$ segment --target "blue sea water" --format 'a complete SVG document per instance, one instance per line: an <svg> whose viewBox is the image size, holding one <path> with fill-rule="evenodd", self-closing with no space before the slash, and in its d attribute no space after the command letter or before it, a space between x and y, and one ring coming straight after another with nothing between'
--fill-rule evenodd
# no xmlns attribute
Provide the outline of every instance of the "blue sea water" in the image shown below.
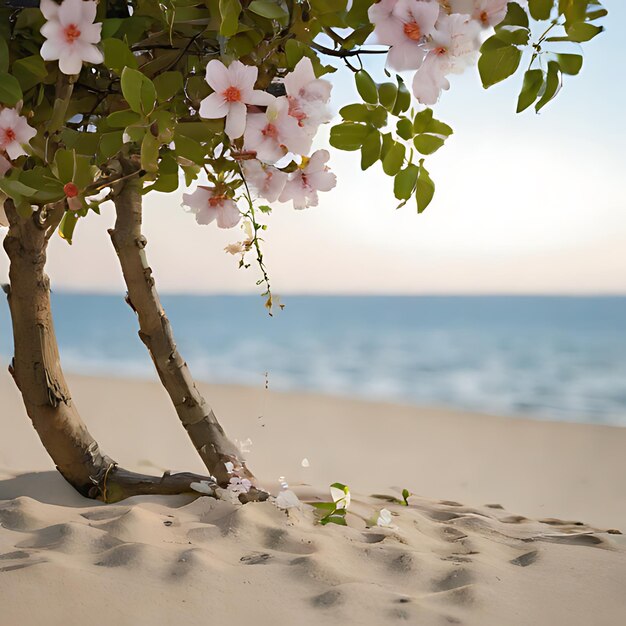
<svg viewBox="0 0 626 626"><path fill-rule="evenodd" d="M164 296L163 303L173 324L179 347L199 380L263 386L267 378L270 388L278 390L305 390L410 403L449 406L491 413L626 426L626 297L285 297L286 308L270 319L265 312L260 298L253 296ZM121 297L56 293L52 300L65 371L81 373L154 377L152 365L136 333L136 318ZM3 301L0 305L0 359L6 362L12 352L7 304Z"/></svg>

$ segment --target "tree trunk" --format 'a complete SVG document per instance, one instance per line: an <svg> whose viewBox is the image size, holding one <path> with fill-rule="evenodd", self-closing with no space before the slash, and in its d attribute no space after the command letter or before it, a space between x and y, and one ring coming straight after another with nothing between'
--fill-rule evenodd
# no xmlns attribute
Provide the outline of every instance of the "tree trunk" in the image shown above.
<svg viewBox="0 0 626 626"><path fill-rule="evenodd" d="M137 314L140 328L139 335L151 355L158 374L174 405L178 415L192 442L210 473L224 487L233 475L241 477L253 478L236 446L226 436L214 413L198 390L188 367L178 351L169 321L161 304L145 251L147 241L142 232L142 184L137 178L129 178L118 188L114 199L116 210L116 227L109 232L120 261L128 292L127 302ZM233 463L232 473L227 470L226 463ZM132 166L125 164L128 169L124 174L132 172Z"/></svg>
<svg viewBox="0 0 626 626"><path fill-rule="evenodd" d="M167 475L155 477L130 472L118 467L114 461L100 451L98 444L88 431L72 401L61 367L50 304L50 282L44 271L48 241L58 226L64 212L64 204L59 204L33 214L33 218L23 219L19 217L11 200L5 200L5 209L11 226L3 244L10 260L10 285L6 286L13 327L14 357L9 369L22 395L27 412L42 442L61 474L78 492L87 497L112 502L134 495L153 493L167 494L178 493L194 493L190 483L208 479L194 474Z"/></svg>

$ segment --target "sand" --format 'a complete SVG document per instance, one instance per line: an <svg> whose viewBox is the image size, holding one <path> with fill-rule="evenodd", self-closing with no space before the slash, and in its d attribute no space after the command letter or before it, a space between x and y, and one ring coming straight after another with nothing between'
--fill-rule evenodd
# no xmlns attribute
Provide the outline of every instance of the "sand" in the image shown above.
<svg viewBox="0 0 626 626"><path fill-rule="evenodd" d="M577 624L617 626L626 622L626 541L614 531L626 529L626 429L501 418L432 408L418 408L303 394L281 394L261 389L206 386L202 387L231 435L250 446L248 461L265 486L275 492L283 475L303 502L326 499L330 482L349 483L353 494L348 527L316 525L316 515L307 504L286 514L270 502L238 506L204 497L143 497L108 506L81 498L55 472L24 413L10 378L0 373L0 626L189 624L222 623L290 626L326 623L377 625L398 623L496 626ZM203 471L160 386L152 382L70 377L75 400L105 452L130 469L157 473L165 469ZM394 528L371 527L365 522L384 507L392 511ZM414 493L407 507L372 495L398 496L403 487Z"/></svg>

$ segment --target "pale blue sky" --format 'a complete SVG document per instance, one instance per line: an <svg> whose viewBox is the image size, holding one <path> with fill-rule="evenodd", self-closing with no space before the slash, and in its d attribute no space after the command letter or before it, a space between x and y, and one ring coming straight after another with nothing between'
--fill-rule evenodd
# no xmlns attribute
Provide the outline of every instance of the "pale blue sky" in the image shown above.
<svg viewBox="0 0 626 626"><path fill-rule="evenodd" d="M518 78L484 92L474 69L452 79L452 86L436 108L436 115L453 126L455 134L441 151L429 159L429 167L439 189L426 213L418 217L411 203L398 212L389 181L377 168L361 173L357 153L333 153L331 164L340 178L337 189L325 195L319 207L300 212L279 204L271 217L265 252L276 292L389 293L626 293L626 202L624 198L624 149L626 126L623 119L626 96L625 44L621 27L626 24L626 4L621 0L607 0L606 32L584 46L585 64L581 76L567 77L563 92L539 115L514 113L519 83ZM180 207L180 193L148 197L144 227L150 242L148 250L161 290L173 292L231 293L256 292L254 271L236 270L236 260L223 252L224 245L240 238L239 230L219 231L213 226L200 228ZM81 223L71 248L59 239L51 247L49 270L57 288L122 292L120 273L106 231L113 219L111 207ZM351 101L352 76L344 71L335 77L334 108ZM0 254L0 278L6 275L6 258Z"/></svg>

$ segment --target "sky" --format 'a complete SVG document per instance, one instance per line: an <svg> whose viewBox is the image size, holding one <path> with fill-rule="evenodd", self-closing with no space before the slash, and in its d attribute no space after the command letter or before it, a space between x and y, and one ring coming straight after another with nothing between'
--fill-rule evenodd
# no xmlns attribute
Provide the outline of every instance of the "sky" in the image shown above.
<svg viewBox="0 0 626 626"><path fill-rule="evenodd" d="M366 172L360 171L358 154L332 151L331 166L338 176L337 189L321 196L320 206L297 212L289 205L276 205L265 236L264 253L275 293L413 294L626 294L626 202L624 198L626 57L621 25L626 24L626 4L621 0L605 0L610 15L605 20L606 32L584 46L584 66L581 75L567 78L561 94L538 115L530 110L518 116L514 112L521 76L484 91L475 68L451 79L452 85L435 108L435 116L453 126L455 133L441 150L426 161L438 191L426 212L418 216L413 203L397 211L391 183L377 165ZM180 207L182 192L150 195L145 199L144 230L149 242L147 251L160 291L167 293L258 293L255 269L237 269L237 259L224 252L225 245L243 238L240 230L219 230L214 226L200 226ZM103 206L101 217L93 214L79 223L72 247L56 236L50 246L48 269L55 289L93 292L124 293L120 270L106 231L114 221L112 206ZM357 99L350 72L334 74L334 110ZM0 252L0 281L6 281L7 258ZM327 147L327 127L317 141L318 147ZM376 80L383 81L382 68L372 67Z"/></svg>

